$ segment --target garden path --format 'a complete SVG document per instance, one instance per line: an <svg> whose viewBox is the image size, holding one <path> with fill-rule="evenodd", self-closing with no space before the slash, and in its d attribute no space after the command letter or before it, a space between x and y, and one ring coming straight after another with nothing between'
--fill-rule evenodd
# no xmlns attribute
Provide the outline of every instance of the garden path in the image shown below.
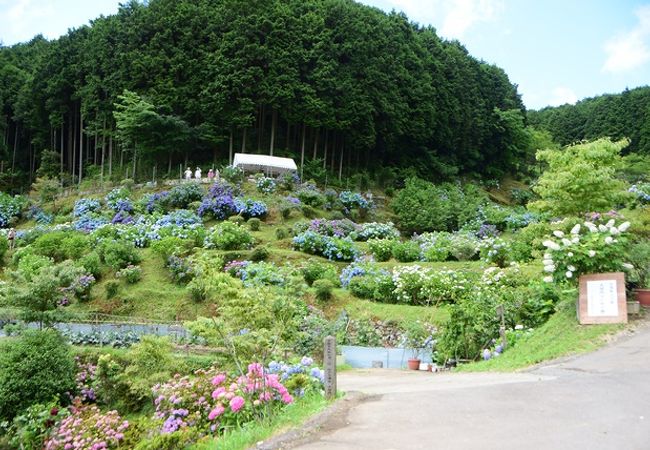
<svg viewBox="0 0 650 450"><path fill-rule="evenodd" d="M650 449L650 326L645 325L631 335L593 353L559 360L518 373L453 373L435 374L394 370L369 369L340 373L338 383L341 390L372 394L367 401L356 404L342 419L325 423L311 441L297 448L313 450L346 449L522 449Z"/></svg>

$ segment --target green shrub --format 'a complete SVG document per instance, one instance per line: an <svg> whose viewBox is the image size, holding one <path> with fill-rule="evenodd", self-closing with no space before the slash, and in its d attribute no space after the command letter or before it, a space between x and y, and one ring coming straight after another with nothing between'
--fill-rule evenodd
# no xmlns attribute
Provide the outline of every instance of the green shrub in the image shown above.
<svg viewBox="0 0 650 450"><path fill-rule="evenodd" d="M305 282L311 287L315 281L321 279L326 279L333 281L338 279L336 267L332 264L322 263L310 260L301 270Z"/></svg>
<svg viewBox="0 0 650 450"><path fill-rule="evenodd" d="M308 189L301 189L297 194L298 199L300 199L301 203L305 205L317 208L321 207L325 204L326 200L325 196L316 190Z"/></svg>
<svg viewBox="0 0 650 450"><path fill-rule="evenodd" d="M165 203L172 207L179 208L186 208L193 202L201 201L204 194L202 187L197 183L184 183L173 187L170 191L169 194L165 200Z"/></svg>
<svg viewBox="0 0 650 450"><path fill-rule="evenodd" d="M229 221L238 225L243 225L246 221L246 220L243 216L239 215L233 215L228 218L228 222Z"/></svg>
<svg viewBox="0 0 650 450"><path fill-rule="evenodd" d="M269 256L269 252L268 249L264 246L259 246L261 247L256 247L253 251L251 255L251 260L256 262L261 261L267 260Z"/></svg>
<svg viewBox="0 0 650 450"><path fill-rule="evenodd" d="M0 236L0 266L3 265L4 259L4 257L7 251L9 246L7 238L3 236Z"/></svg>
<svg viewBox="0 0 650 450"><path fill-rule="evenodd" d="M302 205L301 209L304 217L310 219L315 218L317 214L316 210L311 206L309 205Z"/></svg>
<svg viewBox="0 0 650 450"><path fill-rule="evenodd" d="M292 204L282 204L280 208L280 213L283 220L287 220L290 218L291 212L296 207Z"/></svg>
<svg viewBox="0 0 650 450"><path fill-rule="evenodd" d="M62 261L66 259L66 254L63 247L63 243L69 233L62 231L52 232L44 234L35 240L32 245L33 249L37 254L51 258L58 262Z"/></svg>
<svg viewBox="0 0 650 450"><path fill-rule="evenodd" d="M335 286L333 282L327 279L318 279L313 282L313 287L315 291L316 297L319 300L324 301L328 300L332 298L332 292Z"/></svg>
<svg viewBox="0 0 650 450"><path fill-rule="evenodd" d="M229 221L223 222L215 226L213 231L210 236L210 242L215 248L223 250L239 250L248 248L253 243L253 239L248 230L234 222Z"/></svg>
<svg viewBox="0 0 650 450"><path fill-rule="evenodd" d="M129 265L124 268L117 271L116 276L118 278L124 278L128 284L134 284L140 281L142 277L142 270L140 266Z"/></svg>
<svg viewBox="0 0 650 450"><path fill-rule="evenodd" d="M278 227L280 228L276 228L275 233L276 239L281 240L288 238L289 232L286 228L282 227Z"/></svg>
<svg viewBox="0 0 650 450"><path fill-rule="evenodd" d="M438 262L445 261L449 258L452 246L452 236L449 232L444 232L424 233L417 238L422 244L422 255L424 260L430 262Z"/></svg>
<svg viewBox="0 0 650 450"><path fill-rule="evenodd" d="M176 236L168 236L156 241L151 244L152 251L162 258L163 262L167 262L172 255L181 256L188 252L192 244L192 242Z"/></svg>
<svg viewBox="0 0 650 450"><path fill-rule="evenodd" d="M348 288L353 295L359 298L368 299L386 303L392 303L396 300L393 293L395 286L390 274L386 273L380 273L378 274L368 275L353 277L350 281Z"/></svg>
<svg viewBox="0 0 650 450"><path fill-rule="evenodd" d="M69 346L57 331L51 330L40 331L28 330L15 340L4 343L0 349L0 417L9 420L19 414L31 405L48 402L57 397L63 402L67 401L65 393L74 391L75 385L75 365Z"/></svg>
<svg viewBox="0 0 650 450"><path fill-rule="evenodd" d="M26 252L21 254L16 266L19 273L23 275L26 279L31 280L38 272L42 268L54 264L54 262L51 258L29 252Z"/></svg>
<svg viewBox="0 0 650 450"><path fill-rule="evenodd" d="M251 231L259 231L261 224L261 220L258 218L251 218L248 220L248 224Z"/></svg>
<svg viewBox="0 0 650 450"><path fill-rule="evenodd" d="M400 262L411 262L416 261L420 259L420 248L417 242L411 241L407 241L403 242L396 242L393 247L392 252L394 258Z"/></svg>
<svg viewBox="0 0 650 450"><path fill-rule="evenodd" d="M387 261L391 258L396 241L389 239L371 239L367 241L371 252L377 261L382 262Z"/></svg>
<svg viewBox="0 0 650 450"><path fill-rule="evenodd" d="M135 246L132 242L113 240L104 240L99 247L101 256L106 265L115 270L121 269L131 264L136 264L141 261Z"/></svg>
<svg viewBox="0 0 650 450"><path fill-rule="evenodd" d="M106 282L105 286L106 298L109 299L114 298L117 294L119 290L120 285L119 281L115 280L110 280Z"/></svg>
<svg viewBox="0 0 650 450"><path fill-rule="evenodd" d="M95 251L91 251L80 258L77 262L77 266L83 268L86 272L91 274L98 280L101 276L101 260L99 254Z"/></svg>

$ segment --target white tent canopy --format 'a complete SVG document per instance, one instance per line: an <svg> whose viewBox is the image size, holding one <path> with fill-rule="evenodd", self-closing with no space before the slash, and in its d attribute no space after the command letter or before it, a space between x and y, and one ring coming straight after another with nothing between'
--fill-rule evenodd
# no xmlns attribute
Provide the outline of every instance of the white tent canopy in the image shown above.
<svg viewBox="0 0 650 450"><path fill-rule="evenodd" d="M278 174L290 171L296 171L297 167L293 159L289 158L278 157L256 154L235 153L232 166L239 167L246 172L265 172L267 175Z"/></svg>

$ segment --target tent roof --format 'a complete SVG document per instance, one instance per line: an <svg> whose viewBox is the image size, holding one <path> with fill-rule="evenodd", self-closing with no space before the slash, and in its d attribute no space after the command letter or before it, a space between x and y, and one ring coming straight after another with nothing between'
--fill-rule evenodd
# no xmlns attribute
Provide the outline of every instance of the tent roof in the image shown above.
<svg viewBox="0 0 650 450"><path fill-rule="evenodd" d="M233 167L242 166L246 166L242 168L271 168L285 170L297 170L297 167L293 159L289 158L277 157L265 155L251 154L235 153L233 161Z"/></svg>

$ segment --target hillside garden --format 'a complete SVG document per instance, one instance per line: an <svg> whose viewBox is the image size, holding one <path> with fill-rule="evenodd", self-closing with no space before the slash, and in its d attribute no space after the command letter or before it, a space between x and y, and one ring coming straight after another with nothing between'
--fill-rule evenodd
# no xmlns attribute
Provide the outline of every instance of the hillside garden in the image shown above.
<svg viewBox="0 0 650 450"><path fill-rule="evenodd" d="M404 347L431 354L440 367L511 369L598 345L602 336L621 327L579 327L574 318L577 279L584 273L625 270L630 287L647 285L650 256L649 186L624 182L625 167L619 152L627 144L604 139L559 150L546 150L537 154L546 169L532 188L510 180L478 183L466 180L436 184L411 176L384 190L334 189L288 174L275 178L248 176L233 168L222 169L222 178L208 185L190 181L163 186L126 181L89 195L57 196L58 187L48 190L46 180L37 180L29 197L0 194L2 269L0 295L3 316L14 318L0 344L0 446L12 448L120 448L161 449L213 443L226 449L237 436L323 407L323 371L319 368L323 337L334 334L339 344ZM91 346L96 336L55 332L49 325L94 313L166 322L182 321L190 333L182 343L156 336L103 336L104 347ZM495 311L503 307L507 345L498 339L501 322ZM44 330L28 330L17 319L35 323ZM7 240L9 228L16 228L15 240Z"/></svg>

